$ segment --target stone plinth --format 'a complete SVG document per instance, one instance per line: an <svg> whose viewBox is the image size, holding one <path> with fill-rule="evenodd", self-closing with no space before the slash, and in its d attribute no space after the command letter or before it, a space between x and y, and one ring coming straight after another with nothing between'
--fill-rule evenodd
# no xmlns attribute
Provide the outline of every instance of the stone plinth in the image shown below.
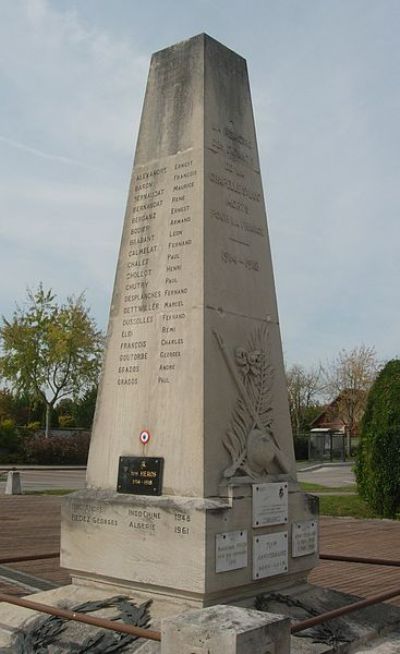
<svg viewBox="0 0 400 654"><path fill-rule="evenodd" d="M290 650L290 620L284 617L257 611L225 606L216 606L202 611L194 611L163 620L161 630L161 654L222 654L273 654L288 654Z"/></svg>
<svg viewBox="0 0 400 654"><path fill-rule="evenodd" d="M67 497L64 502L62 518L62 564L73 571L73 578L80 583L93 583L115 586L133 592L136 598L145 599L150 595L168 605L198 608L221 602L240 602L268 590L286 587L304 578L317 559L317 545L310 551L298 552L297 524L317 523L318 517L316 500L298 491L295 484L289 483L287 522L268 526L253 528L253 493L251 484L230 485L227 497L209 498L186 498L174 496L152 497L133 497L107 491L79 491Z"/></svg>

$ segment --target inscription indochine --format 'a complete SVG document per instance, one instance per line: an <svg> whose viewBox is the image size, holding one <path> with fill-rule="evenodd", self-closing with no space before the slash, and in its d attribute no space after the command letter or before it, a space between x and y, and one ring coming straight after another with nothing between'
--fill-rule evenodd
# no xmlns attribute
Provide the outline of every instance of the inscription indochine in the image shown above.
<svg viewBox="0 0 400 654"><path fill-rule="evenodd" d="M72 502L70 518L74 524L85 524L85 528L91 526L96 529L107 530L112 529L127 535L134 534L156 535L161 530L165 530L174 535L178 539L192 534L193 515L189 512L166 512L149 507L130 506L114 508L112 505L108 507L77 502Z"/></svg>
<svg viewBox="0 0 400 654"><path fill-rule="evenodd" d="M184 327L187 316L187 302L190 292L187 280L191 278L188 266L190 262L190 249L193 242L192 225L192 197L197 184L197 171L192 160L184 157L179 160L175 157L166 165L134 173L131 190L132 201L129 215L128 234L123 244L124 286L121 307L121 325L117 382L119 386L140 386L141 373L148 362L152 351L152 366L157 372L157 384L167 384L173 382L182 360L185 336ZM159 329L149 330L149 325L161 324ZM158 362L153 361L156 350Z"/></svg>

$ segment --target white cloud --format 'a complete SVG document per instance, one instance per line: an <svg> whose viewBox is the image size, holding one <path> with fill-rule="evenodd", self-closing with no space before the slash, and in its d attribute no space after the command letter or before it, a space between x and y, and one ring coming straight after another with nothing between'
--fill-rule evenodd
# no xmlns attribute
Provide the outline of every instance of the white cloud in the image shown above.
<svg viewBox="0 0 400 654"><path fill-rule="evenodd" d="M59 152L59 145L64 145L66 156L73 150L87 152L88 145L96 153L104 147L115 153L130 154L133 145L127 139L138 116L143 96L145 73L148 63L145 57L126 42L112 40L108 34L84 25L74 10L58 12L45 0L17 0L6 7L6 15L0 23L0 70L13 89L19 120L14 120L14 133L3 133L3 137L27 143L27 139L20 136L27 131L27 122L32 140L27 144L34 149L44 138L58 146L51 149Z"/></svg>
<svg viewBox="0 0 400 654"><path fill-rule="evenodd" d="M193 3L190 13L182 1L166 7L164 3L111 3L107 0L85 3L74 0L15 0L3 3L0 27L1 124L0 149L1 236L5 245L0 262L0 277L6 281L0 312L7 313L14 299L21 299L26 284L41 280L63 295L88 289L88 300L104 326L118 248L136 130L143 99L150 52L204 29L248 57L265 188L285 349L288 360L309 363L335 355L336 350L363 342L376 346L383 357L398 352L397 339L400 308L397 302L400 187L398 183L398 127L399 88L394 84L399 64L396 23L399 12L396 1L353 0L349 3L304 3L300 1L256 3L245 16L241 0ZM162 16L162 31L152 29Z"/></svg>

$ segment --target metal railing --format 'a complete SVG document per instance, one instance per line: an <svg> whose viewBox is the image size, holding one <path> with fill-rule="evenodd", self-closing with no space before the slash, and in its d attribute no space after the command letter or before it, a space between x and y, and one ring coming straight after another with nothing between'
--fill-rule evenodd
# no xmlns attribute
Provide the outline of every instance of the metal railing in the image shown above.
<svg viewBox="0 0 400 654"><path fill-rule="evenodd" d="M320 615L297 623L291 626L291 633L293 634L317 625L361 609L393 598L400 595L400 588L395 589L397 590L387 591L384 593L377 594L364 599L324 613Z"/></svg>
<svg viewBox="0 0 400 654"><path fill-rule="evenodd" d="M133 626L103 618L96 617L62 608L54 607L22 598L18 598L11 595L0 593L0 602L4 602L50 615L91 625L106 629L155 641L161 641L161 634L160 632Z"/></svg>
<svg viewBox="0 0 400 654"><path fill-rule="evenodd" d="M66 619L71 620L130 635L155 641L161 641L161 632L134 626L69 610L43 604L6 594L0 592L0 601ZM290 631L294 634L320 624L372 605L400 596L400 588L377 594L299 622L292 625ZM327 554L321 553L320 559L361 563L367 564L400 567L400 561L389 559L343 555ZM0 564L43 559L58 558L60 553L54 552L40 555L28 555L17 557L7 557L0 559Z"/></svg>

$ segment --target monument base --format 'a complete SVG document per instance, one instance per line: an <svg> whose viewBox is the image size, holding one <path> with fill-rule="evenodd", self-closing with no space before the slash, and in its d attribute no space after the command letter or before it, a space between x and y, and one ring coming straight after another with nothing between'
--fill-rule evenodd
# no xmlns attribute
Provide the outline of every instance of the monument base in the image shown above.
<svg viewBox="0 0 400 654"><path fill-rule="evenodd" d="M300 492L297 483L282 478L270 483L251 483L238 480L221 487L221 496L214 498L198 498L167 496L155 497L123 494L102 490L82 490L67 496L63 501L61 539L61 566L70 569L75 584L90 585L130 593L140 598L151 599L165 607L161 612L166 615L190 608L201 608L215 604L242 602L268 591L286 588L305 579L318 560L317 548L317 499Z"/></svg>
<svg viewBox="0 0 400 654"><path fill-rule="evenodd" d="M358 611L291 637L290 654L333 654L353 652L378 651L398 652L400 640L398 628L400 621L400 608L387 604L379 604ZM272 592L264 597L260 596L255 605L249 603L247 607L275 614L286 615L296 620L303 620L315 615L346 605L360 598L332 590L306 584L296 585L279 593ZM28 597L32 600L43 604L73 608L85 602L101 602L115 596L116 587L101 588L96 585L71 584L54 590L38 593ZM16 651L13 646L16 631L31 632L34 626L37 635L41 625L49 616L31 610L2 603L0 622L0 652L11 653ZM71 651L71 643L81 643L87 638L92 637L99 633L99 628L79 623L68 622L65 631L54 638L54 642L49 647L49 653ZM141 654L161 654L160 642L142 641L129 646L123 651ZM149 608L151 620L150 628L156 630L160 629L163 612L158 613L163 605L156 601ZM112 611L106 608L95 611L95 616L112 618ZM141 603L140 598L132 592L131 599L136 605ZM49 632L43 631L43 635L47 637ZM387 638L382 639L383 634L388 634ZM184 611L175 611L175 615Z"/></svg>

